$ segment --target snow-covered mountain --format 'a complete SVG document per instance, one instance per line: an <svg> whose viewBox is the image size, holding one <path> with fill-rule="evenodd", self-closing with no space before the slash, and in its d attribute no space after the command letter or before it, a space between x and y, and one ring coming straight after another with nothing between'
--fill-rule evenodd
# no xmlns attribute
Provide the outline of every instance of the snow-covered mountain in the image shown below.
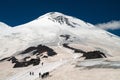
<svg viewBox="0 0 120 80"><path fill-rule="evenodd" d="M56 69L57 69L57 73L53 72L53 74L57 74L56 75L45 80L58 80L58 77L62 74L63 74L59 79L60 80L78 80L82 79L86 80L86 76L87 76L85 72L78 72L81 70L76 70L75 66L77 67L94 68L94 67L98 68L102 66L102 67L106 68L115 68L119 69L120 67L120 61L115 61L116 59L119 60L120 54L120 37L101 29L89 23L83 21L74 17L68 16L58 12L50 12L36 19L25 24L20 25L13 27L8 26L4 23L0 22L0 46L1 44L0 51L0 75L1 73L0 78L2 80L39 80L38 75L39 72L43 73L52 71ZM81 60L81 53L85 53L82 57L88 56L89 59L97 57L98 59L102 56L106 58L107 56L107 59L91 60L84 60L80 62L77 60ZM35 73L35 75L31 77L29 74L31 71ZM79 74L83 75L83 79L82 77L77 77L79 76L78 74ZM15 69L17 67L23 67L25 68ZM109 70L104 71L103 69L103 72L109 72ZM63 67L59 68L57 67L64 65ZM98 72L98 70L92 72L94 72L94 73ZM119 72L115 73L119 75ZM98 80L100 79L96 78L94 79ZM65 77L66 75L70 77ZM97 56L95 55L93 54L97 54ZM44 66L43 64L42 62L44 62ZM88 73L89 75L92 73ZM89 79L93 80L93 78ZM112 71L115 72L115 70ZM111 78L112 79L115 77Z"/></svg>
<svg viewBox="0 0 120 80"><path fill-rule="evenodd" d="M0 59L3 59L1 58L6 57L16 53L27 48L27 47L39 45L37 44L54 45L62 46L63 43L71 43L82 44L84 45L93 47L102 51L104 51L113 56L114 55L119 55L120 43L120 38L104 30L100 29L89 23L83 21L79 19L56 12L50 12L32 21L25 24L20 25L15 27L9 27L2 23L0 25L1 30L0 41L0 45L2 45L2 47L0 49ZM65 35L69 35L69 39L65 40ZM64 36L61 36L62 35Z"/></svg>

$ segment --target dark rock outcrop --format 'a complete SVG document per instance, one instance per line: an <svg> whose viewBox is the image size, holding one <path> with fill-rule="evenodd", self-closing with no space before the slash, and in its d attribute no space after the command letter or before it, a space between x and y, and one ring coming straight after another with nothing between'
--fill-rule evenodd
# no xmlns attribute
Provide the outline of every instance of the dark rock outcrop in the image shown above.
<svg viewBox="0 0 120 80"><path fill-rule="evenodd" d="M54 52L54 50L46 46L42 45L38 45L37 47L30 47L25 50L19 54L27 54L31 52L33 55L39 55L44 52L47 52L48 56L53 56L57 54L58 53Z"/></svg>
<svg viewBox="0 0 120 80"><path fill-rule="evenodd" d="M36 47L33 46L28 48L22 52L21 53L21 54L25 54L30 52L37 49L36 48Z"/></svg>
<svg viewBox="0 0 120 80"><path fill-rule="evenodd" d="M26 67L30 65L36 66L34 65L39 65L40 61L40 58L36 58L38 59L32 59L28 61L21 62L17 61L14 66L13 68L24 67Z"/></svg>
<svg viewBox="0 0 120 80"><path fill-rule="evenodd" d="M8 57L1 59L0 62L4 61L9 59L11 57Z"/></svg>
<svg viewBox="0 0 120 80"><path fill-rule="evenodd" d="M18 62L18 58L17 60L13 55L9 60L8 58L8 61L12 61L12 63L17 63Z"/></svg>
<svg viewBox="0 0 120 80"><path fill-rule="evenodd" d="M106 55L103 53L99 51L89 51L91 52L84 53L82 57L85 57L85 59L91 59L102 58L106 58Z"/></svg>
<svg viewBox="0 0 120 80"><path fill-rule="evenodd" d="M75 53L86 53L86 52L80 49L77 49L69 46L67 45L69 44L65 43L64 42L63 47L73 50L74 50Z"/></svg>
<svg viewBox="0 0 120 80"><path fill-rule="evenodd" d="M68 34L64 35L60 35L60 37L64 37L66 41L67 40L70 38L70 35L66 35Z"/></svg>
<svg viewBox="0 0 120 80"><path fill-rule="evenodd" d="M63 47L73 50L74 50L75 53L80 53L84 55L80 57L85 57L85 59L91 59L102 58L106 58L107 56L106 57L105 53L98 51L92 51L86 52L80 49L78 49L68 46L68 44L63 44Z"/></svg>
<svg viewBox="0 0 120 80"><path fill-rule="evenodd" d="M26 49L20 53L16 55L9 57L4 58L0 60L0 62L4 61L7 60L5 61L10 61L15 64L13 68L24 67L26 67L30 65L36 66L34 65L39 65L40 61L40 58L48 58L49 56L53 56L57 54L53 49L48 47L44 45L40 45L42 44L38 45L37 47L33 46ZM20 59L16 57L18 56L19 58L19 54L21 56L23 56L23 58L21 57ZM32 59L34 58L30 58L34 55L36 58ZM24 56L25 54L25 58ZM44 53L45 52L47 53Z"/></svg>

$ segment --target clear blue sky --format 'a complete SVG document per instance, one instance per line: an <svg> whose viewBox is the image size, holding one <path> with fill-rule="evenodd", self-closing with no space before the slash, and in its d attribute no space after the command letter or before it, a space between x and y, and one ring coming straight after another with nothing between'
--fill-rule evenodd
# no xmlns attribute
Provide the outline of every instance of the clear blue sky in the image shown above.
<svg viewBox="0 0 120 80"><path fill-rule="evenodd" d="M51 12L55 11L63 13L67 15L73 16L88 22L94 24L106 22L108 22L112 20L120 20L120 0L0 0L0 21L5 23L11 26L15 26L18 25L23 24L37 18L38 17L48 12ZM111 30L109 31L120 36L120 30Z"/></svg>

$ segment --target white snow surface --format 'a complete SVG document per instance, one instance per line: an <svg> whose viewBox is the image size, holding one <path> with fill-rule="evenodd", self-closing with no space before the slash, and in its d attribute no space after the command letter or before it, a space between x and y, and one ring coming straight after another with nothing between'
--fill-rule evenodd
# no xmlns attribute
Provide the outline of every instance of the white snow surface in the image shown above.
<svg viewBox="0 0 120 80"><path fill-rule="evenodd" d="M60 61L62 60L54 62L48 63L43 64L45 65L40 65L32 67L33 68L28 69L23 72L23 71L20 73L18 73L15 75L7 78L7 80L34 80L38 78L39 78L39 73L44 74L42 73L49 72L50 72L57 68L61 66L70 60L64 60ZM32 76L31 77L30 72L34 72L34 76Z"/></svg>
<svg viewBox="0 0 120 80"><path fill-rule="evenodd" d="M63 14L58 12L50 12L28 23L13 27L10 27L6 29L6 27L1 27L4 24L0 23L0 45L2 45L2 47L0 47L0 59L10 56L13 54L18 53L18 52L27 48L31 46L35 46L41 44L49 45L53 45L57 46L57 45L61 46L62 43L67 42L69 43L71 41L68 41L60 37L60 35L66 35L64 34L70 35L72 42L72 43L83 44L83 42L86 46L88 45L97 49L99 48L101 50L105 51L109 54L114 56L119 55L120 49L120 39L119 37L108 32L104 30L100 29L89 23L83 21L79 19L69 16Z"/></svg>

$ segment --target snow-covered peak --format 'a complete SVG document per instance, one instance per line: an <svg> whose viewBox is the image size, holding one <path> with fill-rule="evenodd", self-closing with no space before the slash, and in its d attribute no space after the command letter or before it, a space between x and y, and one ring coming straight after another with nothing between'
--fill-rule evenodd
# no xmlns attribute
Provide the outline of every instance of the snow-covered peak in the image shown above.
<svg viewBox="0 0 120 80"><path fill-rule="evenodd" d="M46 13L45 15L39 17L38 19L45 18L46 18L54 22L56 22L60 24L63 24L67 23L65 24L69 23L68 19L69 21L69 17L68 16L58 12L48 12L50 13Z"/></svg>
<svg viewBox="0 0 120 80"><path fill-rule="evenodd" d="M68 16L58 12L51 12L44 15L50 18L47 18L53 21L53 22L57 22L61 24L67 23L65 24L69 23L68 19L69 21L69 17Z"/></svg>
<svg viewBox="0 0 120 80"><path fill-rule="evenodd" d="M94 27L92 24L85 22L77 18L70 16L57 12L48 12L50 13L45 13L47 14L43 15L36 19L36 20L40 20L44 18L48 19L49 20L50 20L55 23L59 23L61 25L65 25L69 26L73 28L78 27L83 27L87 28L85 27L89 28Z"/></svg>
<svg viewBox="0 0 120 80"><path fill-rule="evenodd" d="M51 12L47 13L39 17L39 19L47 16L48 18L48 16L54 18L58 16L64 16L62 15L66 16L64 14L57 12Z"/></svg>

